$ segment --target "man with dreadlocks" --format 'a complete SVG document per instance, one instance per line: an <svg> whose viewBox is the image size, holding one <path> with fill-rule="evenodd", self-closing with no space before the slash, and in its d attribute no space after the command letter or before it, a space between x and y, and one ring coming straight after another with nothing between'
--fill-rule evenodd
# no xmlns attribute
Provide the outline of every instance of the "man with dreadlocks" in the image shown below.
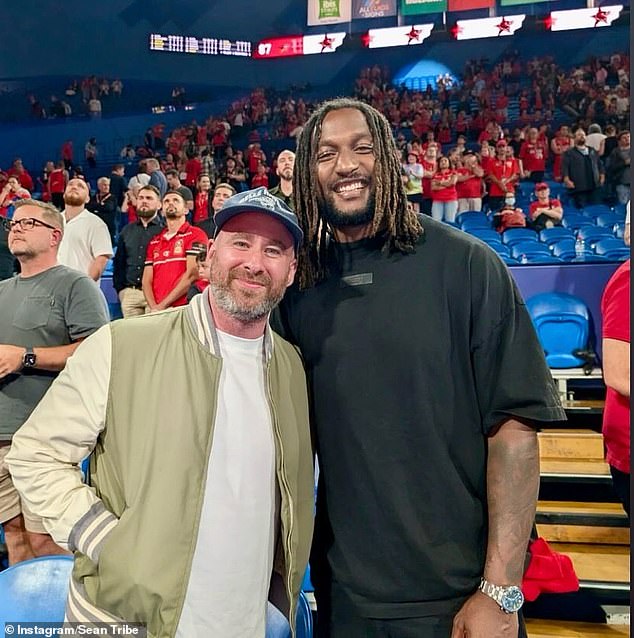
<svg viewBox="0 0 634 638"><path fill-rule="evenodd" d="M525 633L517 613L523 600L519 586L536 503L539 475L536 423L565 417L527 311L505 265L483 243L450 227L410 212L400 177L400 165L388 121L376 110L355 100L343 99L326 102L310 117L299 139L293 188L294 205L305 234L299 258L299 286L287 296L278 316L278 328L302 350L311 388L313 422L321 471L311 568L318 606L318 636L332 638L392 637L397 638L512 638Z"/></svg>

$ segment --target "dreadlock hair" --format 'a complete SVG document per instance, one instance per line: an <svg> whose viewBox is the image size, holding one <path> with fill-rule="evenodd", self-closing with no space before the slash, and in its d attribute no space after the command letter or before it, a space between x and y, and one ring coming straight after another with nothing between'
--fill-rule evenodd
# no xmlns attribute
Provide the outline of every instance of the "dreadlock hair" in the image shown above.
<svg viewBox="0 0 634 638"><path fill-rule="evenodd" d="M304 241L298 252L298 280L300 288L310 288L326 276L326 257L329 229L320 216L317 197L319 186L316 179L317 153L322 124L326 115L332 111L343 109L356 109L364 115L373 140L375 163L373 179L375 187L375 207L370 236L380 233L385 236L383 251L390 253L398 250L404 253L414 252L416 243L423 231L417 216L409 206L401 179L401 165L391 129L387 119L377 110L365 103L350 98L338 98L321 104L307 121L298 141L293 179L293 198L294 208L304 232Z"/></svg>

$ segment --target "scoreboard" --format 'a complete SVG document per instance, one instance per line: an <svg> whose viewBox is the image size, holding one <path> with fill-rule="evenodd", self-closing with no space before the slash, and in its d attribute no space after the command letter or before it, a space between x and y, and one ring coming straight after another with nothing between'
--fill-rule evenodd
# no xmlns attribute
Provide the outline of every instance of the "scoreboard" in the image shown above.
<svg viewBox="0 0 634 638"><path fill-rule="evenodd" d="M251 57L251 42L242 40L232 40L220 38L187 36L181 35L165 35L153 33L150 36L150 50L174 53L203 54L201 55L221 55L230 56Z"/></svg>

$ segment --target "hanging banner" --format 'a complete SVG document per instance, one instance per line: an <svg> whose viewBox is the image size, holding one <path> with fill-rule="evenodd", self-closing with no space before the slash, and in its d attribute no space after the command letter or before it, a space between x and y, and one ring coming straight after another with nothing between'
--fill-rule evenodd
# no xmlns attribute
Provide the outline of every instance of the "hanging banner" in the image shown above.
<svg viewBox="0 0 634 638"><path fill-rule="evenodd" d="M602 6L599 8L591 8L574 10L556 11L551 12L548 20L549 28L553 31L559 31L610 26L614 20L618 18L623 8L623 5L615 5L611 6Z"/></svg>
<svg viewBox="0 0 634 638"><path fill-rule="evenodd" d="M376 18L394 16L397 14L397 0L352 0L352 19L359 19Z"/></svg>
<svg viewBox="0 0 634 638"><path fill-rule="evenodd" d="M448 11L452 12L455 11L464 11L476 9L490 8L495 6L495 0L448 0Z"/></svg>
<svg viewBox="0 0 634 638"><path fill-rule="evenodd" d="M422 44L430 35L434 26L433 24L424 24L402 27L398 27L375 29L370 29L366 35L362 36L362 40L367 48L381 48L416 45Z"/></svg>
<svg viewBox="0 0 634 638"><path fill-rule="evenodd" d="M517 30L522 28L525 17L525 14L469 20L458 20L455 27L451 30L454 37L458 40L463 40L494 37L512 36Z"/></svg>
<svg viewBox="0 0 634 638"><path fill-rule="evenodd" d="M401 0L401 4L400 9L401 15L414 15L430 13L439 13L447 10L447 0Z"/></svg>
<svg viewBox="0 0 634 638"><path fill-rule="evenodd" d="M351 0L308 0L307 7L307 24L310 26L317 25L338 24L336 23L349 22L351 19Z"/></svg>

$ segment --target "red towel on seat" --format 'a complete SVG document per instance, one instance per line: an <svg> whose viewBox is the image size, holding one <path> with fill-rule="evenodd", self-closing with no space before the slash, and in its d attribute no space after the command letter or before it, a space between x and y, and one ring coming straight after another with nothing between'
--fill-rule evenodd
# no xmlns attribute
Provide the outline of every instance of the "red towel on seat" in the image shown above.
<svg viewBox="0 0 634 638"><path fill-rule="evenodd" d="M545 540L538 537L529 544L530 562L525 572L521 588L527 601L534 601L542 593L565 593L579 590L579 582L571 560L568 556L554 551L550 548Z"/></svg>

